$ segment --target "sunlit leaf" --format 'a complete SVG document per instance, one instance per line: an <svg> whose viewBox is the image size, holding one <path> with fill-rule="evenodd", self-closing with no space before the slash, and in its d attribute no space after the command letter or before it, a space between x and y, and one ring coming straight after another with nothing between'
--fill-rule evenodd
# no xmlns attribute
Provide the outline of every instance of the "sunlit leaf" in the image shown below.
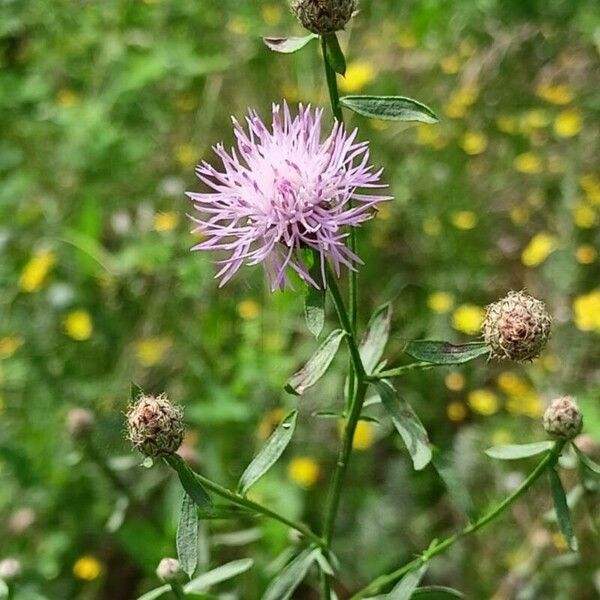
<svg viewBox="0 0 600 600"><path fill-rule="evenodd" d="M501 445L489 448L485 452L489 457L504 460L512 460L530 457L538 455L549 450L554 446L554 442L549 440L545 441L525 444L511 445Z"/></svg>
<svg viewBox="0 0 600 600"><path fill-rule="evenodd" d="M243 494L261 477L267 472L280 457L292 439L296 424L297 418L297 411L293 409L283 420L268 439L265 444L248 466L241 477L238 486L238 491Z"/></svg>
<svg viewBox="0 0 600 600"><path fill-rule="evenodd" d="M137 600L155 600L159 598L171 590L171 586L168 584L164 585L149 591L141 596L138 597ZM0 594L0 600L2 597Z"/></svg>
<svg viewBox="0 0 600 600"><path fill-rule="evenodd" d="M428 567L428 563L423 563L419 568L412 571L405 575L400 581L385 598L387 600L410 600Z"/></svg>
<svg viewBox="0 0 600 600"><path fill-rule="evenodd" d="M183 488L199 507L203 508L210 507L212 504L210 497L191 469L178 454L174 454L165 458L166 462L176 471L178 475Z"/></svg>
<svg viewBox="0 0 600 600"><path fill-rule="evenodd" d="M340 342L345 335L344 331L338 329L332 332L303 367L292 376L285 388L290 394L300 395L319 380L327 370L339 348Z"/></svg>
<svg viewBox="0 0 600 600"><path fill-rule="evenodd" d="M253 565L253 559L246 558L232 561L209 571L195 578L184 586L185 593L200 593L219 583L233 578L249 570Z"/></svg>
<svg viewBox="0 0 600 600"><path fill-rule="evenodd" d="M571 550L577 551L578 545L574 532L569 508L565 492L558 474L554 468L550 468L549 473L552 496L558 524L559 528Z"/></svg>
<svg viewBox="0 0 600 600"><path fill-rule="evenodd" d="M261 600L287 600L292 597L293 593L303 580L314 561L319 551L318 549L305 549L297 556L272 580L264 594Z"/></svg>
<svg viewBox="0 0 600 600"><path fill-rule="evenodd" d="M185 492L182 501L180 516L177 529L176 540L177 555L183 570L190 578L195 571L198 563L198 545L199 541L198 537L199 533L198 529L199 523L195 501Z"/></svg>
<svg viewBox="0 0 600 600"><path fill-rule="evenodd" d="M341 98L340 103L356 113L369 118L382 120L403 121L409 121L427 123L436 123L438 119L434 112L427 106L413 99L399 96L381 96L349 95Z"/></svg>
<svg viewBox="0 0 600 600"><path fill-rule="evenodd" d="M579 448L575 444L571 444L581 462L587 469L596 474L600 475L600 466L596 463L589 457Z"/></svg>
<svg viewBox="0 0 600 600"><path fill-rule="evenodd" d="M386 380L381 380L374 383L384 407L389 414L396 429L401 436L410 454L415 470L421 470L431 461L432 451L426 430L411 406L400 396L392 384Z"/></svg>
<svg viewBox="0 0 600 600"><path fill-rule="evenodd" d="M455 589L443 586L428 586L424 587L418 587L414 592L410 600L452 600L465 598L463 593Z"/></svg>
<svg viewBox="0 0 600 600"><path fill-rule="evenodd" d="M319 336L324 326L325 320L325 314L326 292L325 287L322 283L322 279L321 266L318 252L312 251L312 264L309 273L313 280L321 285L318 290L314 285L307 284L305 296L304 309L305 318L308 329L315 337Z"/></svg>
<svg viewBox="0 0 600 600"><path fill-rule="evenodd" d="M318 38L318 35L314 34L310 34L302 37L264 37L263 41L268 48L276 52L287 54L296 52L304 47L314 39Z"/></svg>
<svg viewBox="0 0 600 600"><path fill-rule="evenodd" d="M371 317L359 346L359 350L363 365L367 374L371 374L377 366L382 356L389 337L391 325L392 308L389 303L378 308Z"/></svg>
<svg viewBox="0 0 600 600"><path fill-rule="evenodd" d="M482 356L489 354L489 347L483 342L475 342L464 344L454 344L443 341L419 340L412 340L407 343L403 351L415 359L433 364L442 365L452 365L465 363Z"/></svg>

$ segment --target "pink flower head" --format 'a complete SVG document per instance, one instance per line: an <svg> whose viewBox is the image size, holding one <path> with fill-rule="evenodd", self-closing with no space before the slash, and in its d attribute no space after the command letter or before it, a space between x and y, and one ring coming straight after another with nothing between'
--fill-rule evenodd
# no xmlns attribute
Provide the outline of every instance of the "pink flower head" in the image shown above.
<svg viewBox="0 0 600 600"><path fill-rule="evenodd" d="M246 118L247 131L233 118L237 147L227 152L222 144L213 147L222 164L219 170L205 161L196 168L197 177L211 189L206 193L188 193L199 215L190 217L196 224L195 230L206 238L192 250L223 250L229 253L217 275L222 286L233 276L244 262L249 265L263 263L272 291L287 284L286 268L291 267L304 280L317 288L320 284L311 276L303 258L303 249L314 249L320 253L321 281L325 281L325 261L329 259L338 277L342 265L352 269L362 261L345 245L349 227L356 227L374 216L376 205L391 197L358 193L359 188L380 188L386 186L379 183L382 170L375 171L369 164L368 142L356 142L357 130L349 134L337 121L326 139L321 141L323 110L300 106L297 117L292 116L285 101L282 108L274 104L271 131L252 109Z"/></svg>

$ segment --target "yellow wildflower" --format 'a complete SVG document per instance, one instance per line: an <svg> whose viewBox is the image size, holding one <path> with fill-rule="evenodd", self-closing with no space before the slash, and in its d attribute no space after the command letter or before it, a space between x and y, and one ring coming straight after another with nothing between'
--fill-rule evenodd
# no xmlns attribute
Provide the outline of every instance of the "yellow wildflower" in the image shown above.
<svg viewBox="0 0 600 600"><path fill-rule="evenodd" d="M262 9L262 16L264 21L267 25L274 26L279 24L282 18L282 14L281 7L277 5L273 4L267 4Z"/></svg>
<svg viewBox="0 0 600 600"><path fill-rule="evenodd" d="M454 307L454 296L450 293L441 291L430 293L427 299L427 306L434 312L440 314L448 313Z"/></svg>
<svg viewBox="0 0 600 600"><path fill-rule="evenodd" d="M456 74L460 71L461 67L461 60L459 56L455 54L447 56L441 59L440 64L441 71L445 74L452 75Z"/></svg>
<svg viewBox="0 0 600 600"><path fill-rule="evenodd" d="M93 323L90 315L86 310L78 309L68 313L63 322L64 329L66 334L73 339L79 341L85 341L89 339L93 332Z"/></svg>
<svg viewBox="0 0 600 600"><path fill-rule="evenodd" d="M498 429L493 432L492 437L492 446L511 444L514 440L513 436L511 432L505 429Z"/></svg>
<svg viewBox="0 0 600 600"><path fill-rule="evenodd" d="M454 371L446 375L444 382L447 388L451 391L456 392L460 391L464 389L465 383L465 378L460 372Z"/></svg>
<svg viewBox="0 0 600 600"><path fill-rule="evenodd" d="M427 124L419 124L416 129L417 141L418 144L431 147L438 150L446 146L447 142L442 136L438 126Z"/></svg>
<svg viewBox="0 0 600 600"><path fill-rule="evenodd" d="M529 216L530 216L528 207L521 204L517 204L510 208L510 217L512 221L515 225L522 225L526 224L529 220Z"/></svg>
<svg viewBox="0 0 600 600"><path fill-rule="evenodd" d="M247 34L249 29L248 23L245 19L239 16L235 16L229 20L226 25L227 30L232 33L238 35L243 35Z"/></svg>
<svg viewBox="0 0 600 600"><path fill-rule="evenodd" d="M565 105L571 102L574 98L574 93L567 85L559 84L542 83L535 89L538 96L550 103L558 105Z"/></svg>
<svg viewBox="0 0 600 600"><path fill-rule="evenodd" d="M155 365L161 361L171 345L171 341L170 338L164 337L149 337L140 340L135 343L135 350L137 359L140 364L145 367L150 367Z"/></svg>
<svg viewBox="0 0 600 600"><path fill-rule="evenodd" d="M523 124L525 129L540 129L545 127L549 125L551 120L549 113L544 109L538 108L526 112L523 117Z"/></svg>
<svg viewBox="0 0 600 600"><path fill-rule="evenodd" d="M534 267L539 265L544 262L547 258L557 247L557 241L555 237L546 232L540 232L532 238L524 249L521 255L521 259L523 264L528 267Z"/></svg>
<svg viewBox="0 0 600 600"><path fill-rule="evenodd" d="M175 149L175 156L177 161L183 168L188 169L193 167L197 162L198 157L196 149L192 145L188 144L180 144Z"/></svg>
<svg viewBox="0 0 600 600"><path fill-rule="evenodd" d="M574 222L577 227L582 228L591 228L595 226L597 222L597 215L594 209L590 206L586 204L582 203L578 203L574 208L573 212Z"/></svg>
<svg viewBox="0 0 600 600"><path fill-rule="evenodd" d="M154 217L154 227L155 231L160 232L166 232L174 230L178 226L180 218L178 213L173 211L171 212L165 212L157 213Z"/></svg>
<svg viewBox="0 0 600 600"><path fill-rule="evenodd" d="M257 433L257 437L262 441L266 440L287 414L283 408L279 407L271 410L266 413L260 421Z"/></svg>
<svg viewBox="0 0 600 600"><path fill-rule="evenodd" d="M96 557L89 555L84 555L76 561L73 567L73 573L76 578L86 581L91 581L99 577L102 571L102 565Z"/></svg>
<svg viewBox="0 0 600 600"><path fill-rule="evenodd" d="M477 131L467 131L463 137L460 143L461 148L469 155L478 155L484 152L488 145L488 138L483 132Z"/></svg>
<svg viewBox="0 0 600 600"><path fill-rule="evenodd" d="M582 176L580 180L580 184L586 195L587 201L591 204L600 206L600 177L594 174L587 174Z"/></svg>
<svg viewBox="0 0 600 600"><path fill-rule="evenodd" d="M406 28L401 30L398 36L398 43L400 47L407 50L415 48L417 44L417 38L415 34L411 29Z"/></svg>
<svg viewBox="0 0 600 600"><path fill-rule="evenodd" d="M42 286L56 261L56 256L53 252L46 250L42 250L35 253L26 264L21 274L19 281L19 287L23 292L32 293L38 291Z"/></svg>
<svg viewBox="0 0 600 600"><path fill-rule="evenodd" d="M357 424L352 445L353 449L361 451L369 449L373 445L375 438L375 428L373 424L366 421L360 420Z"/></svg>
<svg viewBox="0 0 600 600"><path fill-rule="evenodd" d="M252 300L244 300L239 303L237 307L238 313L242 319L247 320L251 320L255 319L259 316L260 312L260 307L258 303Z"/></svg>
<svg viewBox="0 0 600 600"><path fill-rule="evenodd" d="M445 113L451 118L459 119L465 116L467 109L474 104L478 97L479 93L479 89L474 86L465 86L454 91L450 94L449 99L444 108Z"/></svg>
<svg viewBox="0 0 600 600"><path fill-rule="evenodd" d="M470 335L474 335L479 333L485 314L484 309L479 306L472 304L463 304L454 311L452 319L452 325L457 330Z"/></svg>
<svg viewBox="0 0 600 600"><path fill-rule="evenodd" d="M497 396L492 391L485 389L472 390L468 395L468 403L472 410L475 412L485 416L489 416L495 414L499 408L499 402Z"/></svg>
<svg viewBox="0 0 600 600"><path fill-rule="evenodd" d="M526 174L538 174L542 172L543 166L541 158L536 154L532 152L526 152L516 156L513 162L514 168L519 172Z"/></svg>
<svg viewBox="0 0 600 600"><path fill-rule="evenodd" d="M70 89L64 88L58 91L57 96L57 101L59 105L65 108L69 108L74 106L79 103L79 97L77 93Z"/></svg>
<svg viewBox="0 0 600 600"><path fill-rule="evenodd" d="M375 66L370 61L359 60L348 64L345 77L339 80L340 89L344 92L349 93L355 93L360 91L375 79L376 73Z"/></svg>
<svg viewBox="0 0 600 600"><path fill-rule="evenodd" d="M424 219L422 223L422 227L425 234L431 237L434 237L440 234L441 230L441 223L438 217L431 216Z"/></svg>
<svg viewBox="0 0 600 600"><path fill-rule="evenodd" d="M575 109L570 109L561 112L556 118L554 122L554 132L560 137L572 137L576 135L581 131L583 124L581 113Z"/></svg>
<svg viewBox="0 0 600 600"><path fill-rule="evenodd" d="M596 248L589 244L582 244L577 248L576 253L576 261L583 265L588 265L594 263L597 259L598 254Z"/></svg>
<svg viewBox="0 0 600 600"><path fill-rule="evenodd" d="M518 375L510 371L506 371L499 374L497 381L498 388L505 394L512 397L525 396L531 392L531 387L525 380Z"/></svg>
<svg viewBox="0 0 600 600"><path fill-rule="evenodd" d="M576 327L582 331L594 331L600 334L600 288L587 294L580 295L574 299L573 304L574 319Z"/></svg>
<svg viewBox="0 0 600 600"><path fill-rule="evenodd" d="M463 230L470 230L474 228L477 224L478 219L476 214L472 211L463 210L465 211L459 211L452 213L451 217L451 221L454 226L458 229Z"/></svg>
<svg viewBox="0 0 600 600"><path fill-rule="evenodd" d="M21 336L8 336L6 337L0 338L0 358L7 358L11 356L25 342Z"/></svg>
<svg viewBox="0 0 600 600"><path fill-rule="evenodd" d="M499 131L509 134L513 135L518 132L518 120L514 117L506 115L499 115L496 120L496 125Z"/></svg>
<svg viewBox="0 0 600 600"><path fill-rule="evenodd" d="M540 362L542 366L546 371L553 372L558 372L561 366L561 359L557 356L553 354L548 354L540 358Z"/></svg>
<svg viewBox="0 0 600 600"><path fill-rule="evenodd" d="M449 420L455 422L461 422L466 418L467 414L467 410L465 406L462 402L458 401L451 401L447 406L446 412Z"/></svg>
<svg viewBox="0 0 600 600"><path fill-rule="evenodd" d="M309 457L295 457L290 462L287 469L288 477L294 482L303 487L308 488L314 486L318 481L320 474L320 468L317 462L313 459Z"/></svg>

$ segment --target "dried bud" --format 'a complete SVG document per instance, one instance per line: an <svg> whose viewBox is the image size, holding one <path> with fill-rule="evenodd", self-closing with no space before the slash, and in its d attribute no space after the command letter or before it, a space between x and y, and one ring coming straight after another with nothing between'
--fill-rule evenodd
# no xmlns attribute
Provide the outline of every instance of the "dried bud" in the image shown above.
<svg viewBox="0 0 600 600"><path fill-rule="evenodd" d="M7 558L0 561L0 579L8 582L20 576L22 572L22 567L20 561L16 559L12 558Z"/></svg>
<svg viewBox="0 0 600 600"><path fill-rule="evenodd" d="M163 558L160 562L156 570L156 573L159 579L165 583L175 583L180 582L185 579L185 574L178 560L173 558Z"/></svg>
<svg viewBox="0 0 600 600"><path fill-rule="evenodd" d="M350 19L357 8L357 0L290 0L290 6L292 11L305 28L314 33L321 35L331 33L343 29Z"/></svg>
<svg viewBox="0 0 600 600"><path fill-rule="evenodd" d="M127 414L127 427L128 437L134 447L146 456L154 458L174 454L182 443L184 431L183 424L183 411L181 407L173 405L164 394L157 397L144 395L140 396L137 402L131 406Z"/></svg>
<svg viewBox="0 0 600 600"><path fill-rule="evenodd" d="M89 436L93 430L95 425L95 418L93 413L87 409L79 408L74 408L67 413L66 422L66 426L69 433L74 439L83 439Z"/></svg>
<svg viewBox="0 0 600 600"><path fill-rule="evenodd" d="M553 437L568 440L575 438L581 431L583 423L583 417L581 412L575 401L572 397L566 396L554 400L546 410L543 417L543 423L545 431Z"/></svg>
<svg viewBox="0 0 600 600"><path fill-rule="evenodd" d="M550 335L551 319L543 302L534 298L523 291L518 292L510 291L506 297L488 306L482 326L482 331L484 339L491 349L491 358L508 359L520 362L532 360L537 357L545 346Z"/></svg>

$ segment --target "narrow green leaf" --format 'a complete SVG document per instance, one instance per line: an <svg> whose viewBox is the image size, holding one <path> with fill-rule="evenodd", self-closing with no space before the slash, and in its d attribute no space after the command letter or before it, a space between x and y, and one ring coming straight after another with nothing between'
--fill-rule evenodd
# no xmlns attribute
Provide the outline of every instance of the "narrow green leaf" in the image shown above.
<svg viewBox="0 0 600 600"><path fill-rule="evenodd" d="M144 394L144 392L142 388L135 383L136 382L131 381L130 384L130 392L129 396L130 398L130 402L134 403L138 400L140 396Z"/></svg>
<svg viewBox="0 0 600 600"><path fill-rule="evenodd" d="M253 565L253 559L246 558L232 561L209 571L195 578L184 586L185 593L201 593L213 586L224 581L231 579L249 570Z"/></svg>
<svg viewBox="0 0 600 600"><path fill-rule="evenodd" d="M369 118L383 120L435 123L439 120L434 112L427 106L413 99L399 96L381 96L349 95L341 98L340 103L356 113Z"/></svg>
<svg viewBox="0 0 600 600"><path fill-rule="evenodd" d="M365 332L359 346L360 355L367 374L371 374L377 366L383 355L390 333L391 325L392 309L391 305L387 303L377 309L372 316Z"/></svg>
<svg viewBox="0 0 600 600"><path fill-rule="evenodd" d="M386 597L386 600L410 600L428 567L428 563L424 563L419 568L412 571L405 575Z"/></svg>
<svg viewBox="0 0 600 600"><path fill-rule="evenodd" d="M171 590L171 585L167 584L154 589L153 589L138 597L137 600L155 600L162 596Z"/></svg>
<svg viewBox="0 0 600 600"><path fill-rule="evenodd" d="M325 320L325 312L326 294L325 287L322 282L321 264L318 251L312 251L312 265L309 271L310 275L315 282L319 284L319 290L313 285L307 284L307 289L305 295L304 311L306 323L309 330L314 336L318 338L324 326Z"/></svg>
<svg viewBox="0 0 600 600"><path fill-rule="evenodd" d="M0 579L0 600L8 600L10 592L9 588L7 584L4 580Z"/></svg>
<svg viewBox="0 0 600 600"><path fill-rule="evenodd" d="M549 471L550 482L553 501L559 528L571 550L577 551L578 545L574 532L566 496L562 483L558 474L553 467Z"/></svg>
<svg viewBox="0 0 600 600"><path fill-rule="evenodd" d="M515 445L503 445L492 447L486 450L485 453L492 458L504 460L513 460L535 456L551 449L554 445L553 441L548 440L546 441Z"/></svg>
<svg viewBox="0 0 600 600"><path fill-rule="evenodd" d="M483 342L476 342L458 345L443 341L419 340L412 340L407 343L403 350L406 353L417 360L440 365L452 365L465 363L484 355L489 354L489 347Z"/></svg>
<svg viewBox="0 0 600 600"><path fill-rule="evenodd" d="M324 36L326 47L326 57L329 64L334 71L340 75L345 76L346 70L346 61L342 50L339 44L339 41L335 33L331 33Z"/></svg>
<svg viewBox="0 0 600 600"><path fill-rule="evenodd" d="M301 37L263 37L263 41L267 47L273 51L286 54L294 53L305 47L310 42L314 39L318 38L318 34L311 34Z"/></svg>
<svg viewBox="0 0 600 600"><path fill-rule="evenodd" d="M432 459L432 451L426 430L411 406L400 396L392 384L386 380L381 380L374 383L384 407L389 414L396 429L401 436L411 456L414 468L421 471Z"/></svg>
<svg viewBox="0 0 600 600"><path fill-rule="evenodd" d="M292 439L296 425L297 417L297 411L293 409L283 420L268 439L265 444L248 466L241 477L238 486L238 492L244 494L261 477L267 472L280 457Z"/></svg>
<svg viewBox="0 0 600 600"><path fill-rule="evenodd" d="M455 589L443 586L428 586L424 587L418 587L414 592L410 600L449 600L466 598L463 593Z"/></svg>
<svg viewBox="0 0 600 600"><path fill-rule="evenodd" d="M475 513L474 505L467 489L463 481L461 481L453 465L441 452L437 447L432 447L432 464L445 485L453 502L463 513L469 517L473 517Z"/></svg>
<svg viewBox="0 0 600 600"><path fill-rule="evenodd" d="M241 517L247 517L257 514L252 511L243 507L224 505L217 505L212 507L198 508L197 512L199 520L215 520L238 519Z"/></svg>
<svg viewBox="0 0 600 600"><path fill-rule="evenodd" d="M289 393L297 395L302 395L304 391L316 383L323 375L331 363L337 352L342 339L345 335L344 331L338 329L332 332L303 367L292 376L285 388Z"/></svg>
<svg viewBox="0 0 600 600"><path fill-rule="evenodd" d="M261 600L289 600L295 590L300 584L305 577L310 567L316 559L319 549L308 549L304 550L298 555L272 580Z"/></svg>
<svg viewBox="0 0 600 600"><path fill-rule="evenodd" d="M596 474L600 475L600 466L596 463L590 458L579 448L573 443L572 445L578 457L581 462L587 469Z"/></svg>
<svg viewBox="0 0 600 600"><path fill-rule="evenodd" d="M322 572L326 573L328 575L332 576L335 574L334 569L327 557L326 557L323 552L320 548L315 557L318 564Z"/></svg>
<svg viewBox="0 0 600 600"><path fill-rule="evenodd" d="M182 501L179 523L177 528L176 541L177 555L183 570L190 578L196 569L198 563L199 527L199 521L195 501L185 492Z"/></svg>
<svg viewBox="0 0 600 600"><path fill-rule="evenodd" d="M178 475L183 488L196 504L201 508L206 508L212 505L211 499L206 491L195 475L195 474L179 455L174 454L169 456L165 457L166 462L176 471Z"/></svg>

